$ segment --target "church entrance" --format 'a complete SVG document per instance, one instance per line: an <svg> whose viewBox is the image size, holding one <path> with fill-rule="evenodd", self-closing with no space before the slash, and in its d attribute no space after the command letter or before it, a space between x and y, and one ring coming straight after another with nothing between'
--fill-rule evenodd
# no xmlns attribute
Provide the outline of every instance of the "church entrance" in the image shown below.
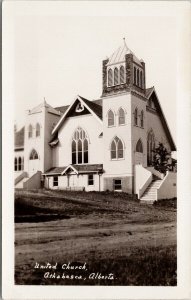
<svg viewBox="0 0 191 300"><path fill-rule="evenodd" d="M37 151L33 149L30 154L29 159L28 166L29 166L28 170L29 174L29 176L31 176L37 172L39 170L40 164L39 156L37 152L35 152Z"/></svg>

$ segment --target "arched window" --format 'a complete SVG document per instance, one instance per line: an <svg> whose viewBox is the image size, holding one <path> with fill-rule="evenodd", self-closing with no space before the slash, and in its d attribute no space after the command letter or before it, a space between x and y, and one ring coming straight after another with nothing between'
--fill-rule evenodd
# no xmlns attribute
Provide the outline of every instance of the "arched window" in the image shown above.
<svg viewBox="0 0 191 300"><path fill-rule="evenodd" d="M14 170L17 171L17 158L15 156L14 165Z"/></svg>
<svg viewBox="0 0 191 300"><path fill-rule="evenodd" d="M136 145L136 152L144 153L143 152L143 147L141 139L139 139Z"/></svg>
<svg viewBox="0 0 191 300"><path fill-rule="evenodd" d="M120 108L118 113L118 117L119 125L124 125L125 123L125 113L123 109L121 108Z"/></svg>
<svg viewBox="0 0 191 300"><path fill-rule="evenodd" d="M38 154L35 149L33 149L30 154L29 160L30 159L31 160L35 160L39 158L38 155Z"/></svg>
<svg viewBox="0 0 191 300"><path fill-rule="evenodd" d="M120 82L122 85L125 81L125 71L124 66L121 66L120 69Z"/></svg>
<svg viewBox="0 0 191 300"><path fill-rule="evenodd" d="M74 133L72 139L72 164L79 164L88 163L88 138L84 130L79 127L78 127Z"/></svg>
<svg viewBox="0 0 191 300"><path fill-rule="evenodd" d="M137 84L139 87L139 69L137 69Z"/></svg>
<svg viewBox="0 0 191 300"><path fill-rule="evenodd" d="M136 68L134 66L134 83L136 86Z"/></svg>
<svg viewBox="0 0 191 300"><path fill-rule="evenodd" d="M143 84L142 71L140 71L140 87L143 88Z"/></svg>
<svg viewBox="0 0 191 300"><path fill-rule="evenodd" d="M124 157L124 149L122 141L117 137L115 137L112 142L111 145L111 150L110 148L111 154L111 159L120 159Z"/></svg>
<svg viewBox="0 0 191 300"><path fill-rule="evenodd" d="M114 126L114 114L112 110L109 110L108 115L108 127Z"/></svg>
<svg viewBox="0 0 191 300"><path fill-rule="evenodd" d="M112 86L113 84L113 73L112 69L109 69L108 72L108 86Z"/></svg>
<svg viewBox="0 0 191 300"><path fill-rule="evenodd" d="M40 126L38 122L36 125L36 137L40 136Z"/></svg>
<svg viewBox="0 0 191 300"><path fill-rule="evenodd" d="M138 124L138 112L137 107L134 112L134 125L137 126Z"/></svg>
<svg viewBox="0 0 191 300"><path fill-rule="evenodd" d="M144 126L144 113L142 109L140 117L140 124L143 129Z"/></svg>
<svg viewBox="0 0 191 300"><path fill-rule="evenodd" d="M28 128L28 138L32 138L32 133L33 129L31 123Z"/></svg>
<svg viewBox="0 0 191 300"><path fill-rule="evenodd" d="M155 139L154 134L152 130L150 130L149 134L148 132L147 141L147 164L150 165L152 164L153 159L154 155L153 151L155 148Z"/></svg>
<svg viewBox="0 0 191 300"><path fill-rule="evenodd" d="M18 170L21 171L22 161L21 162L21 157L19 157L18 160Z"/></svg>
<svg viewBox="0 0 191 300"><path fill-rule="evenodd" d="M115 68L114 71L114 85L117 85L119 83L119 79L118 76L119 78L118 73L118 68Z"/></svg>

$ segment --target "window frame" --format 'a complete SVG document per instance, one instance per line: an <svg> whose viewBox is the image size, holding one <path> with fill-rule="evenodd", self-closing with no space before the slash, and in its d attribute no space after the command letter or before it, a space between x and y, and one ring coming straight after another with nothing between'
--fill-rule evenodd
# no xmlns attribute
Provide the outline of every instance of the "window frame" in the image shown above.
<svg viewBox="0 0 191 300"><path fill-rule="evenodd" d="M115 114L112 109L109 109L108 113L107 114L107 127L114 127L115 125ZM113 118L111 118L113 119L109 118L109 114L112 113ZM109 120L113 120L112 124L109 124Z"/></svg>
<svg viewBox="0 0 191 300"><path fill-rule="evenodd" d="M138 111L137 106L134 111L134 126L138 126Z"/></svg>
<svg viewBox="0 0 191 300"><path fill-rule="evenodd" d="M122 179L120 178L116 178L114 179L113 180L113 190L117 192L122 192ZM116 181L119 181L121 183L116 183ZM116 188L117 186L121 188Z"/></svg>
<svg viewBox="0 0 191 300"><path fill-rule="evenodd" d="M136 151L138 153L142 153L143 155L143 144L141 139L139 139L136 144L135 152Z"/></svg>
<svg viewBox="0 0 191 300"><path fill-rule="evenodd" d="M94 174L88 174L88 186L94 186ZM91 177L91 178L90 179L90 177Z"/></svg>
<svg viewBox="0 0 191 300"><path fill-rule="evenodd" d="M119 126L122 126L126 124L125 111L121 106L118 111L118 122ZM124 117L120 116L120 111L123 111L123 116ZM120 122L120 118L122 119L123 118L124 120L124 122L122 123Z"/></svg>
<svg viewBox="0 0 191 300"><path fill-rule="evenodd" d="M58 187L58 176L53 176L53 187Z"/></svg>
<svg viewBox="0 0 191 300"><path fill-rule="evenodd" d="M89 160L89 140L85 130L80 127L77 127L72 136L71 145L71 158L72 164L88 164ZM73 147L73 145L75 142L75 147ZM80 148L80 152L79 150Z"/></svg>
<svg viewBox="0 0 191 300"><path fill-rule="evenodd" d="M116 86L120 84L119 81L119 71L118 67L115 67L114 70L114 76L113 85ZM117 84L116 82L117 79Z"/></svg>
<svg viewBox="0 0 191 300"><path fill-rule="evenodd" d="M40 130L41 132L40 128L40 124L38 122L36 125L36 132L35 130L36 137L40 137Z"/></svg>
<svg viewBox="0 0 191 300"><path fill-rule="evenodd" d="M125 84L125 69L123 65L121 65L119 69L119 83L121 84ZM122 78L123 76L123 80L122 82Z"/></svg>
<svg viewBox="0 0 191 300"><path fill-rule="evenodd" d="M114 80L113 76L114 78L113 73L113 71L110 67L107 72L107 85L108 87L112 87L113 85L113 78Z"/></svg>
<svg viewBox="0 0 191 300"><path fill-rule="evenodd" d="M123 160L125 159L124 154L124 148L125 150L124 144L122 140L116 136L112 139L110 146L110 158L112 161L119 160ZM119 145L121 142L122 148L119 148ZM122 157L118 157L120 156L119 153L122 153ZM112 145L114 145L115 149L112 149ZM115 153L114 157L112 157L113 155L113 153Z"/></svg>
<svg viewBox="0 0 191 300"><path fill-rule="evenodd" d="M28 129L28 137L29 139L33 137L33 128L31 124L29 124Z"/></svg>

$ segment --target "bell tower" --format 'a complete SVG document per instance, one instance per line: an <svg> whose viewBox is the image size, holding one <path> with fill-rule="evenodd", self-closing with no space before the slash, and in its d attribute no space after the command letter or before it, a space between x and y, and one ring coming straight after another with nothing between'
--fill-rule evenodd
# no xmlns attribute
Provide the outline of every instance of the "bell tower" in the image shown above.
<svg viewBox="0 0 191 300"><path fill-rule="evenodd" d="M145 93L146 86L145 79L146 78L145 73L145 64L143 60L139 60L127 46L124 38L123 45L118 48L107 60L103 60L102 69L103 87L102 92L102 97L106 97L111 95L115 95L119 94L133 90L143 93Z"/></svg>

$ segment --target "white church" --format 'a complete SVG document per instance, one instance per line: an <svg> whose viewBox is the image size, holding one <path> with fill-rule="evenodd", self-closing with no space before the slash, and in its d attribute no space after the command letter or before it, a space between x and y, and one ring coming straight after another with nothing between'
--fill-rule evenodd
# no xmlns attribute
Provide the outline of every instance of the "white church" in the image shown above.
<svg viewBox="0 0 191 300"><path fill-rule="evenodd" d="M98 191L114 191L137 194L140 200L152 203L159 199L176 197L176 173L169 171L164 175L152 168L153 150L161 141L170 152L177 151L154 87L146 88L146 71L144 61L137 58L124 42L108 59L103 60L102 69L103 84L101 97L96 100L88 100L78 94L70 105L59 107L52 107L45 101L38 106L28 111L25 126L19 131L15 132L15 188L34 189L44 187L48 189Z"/></svg>

